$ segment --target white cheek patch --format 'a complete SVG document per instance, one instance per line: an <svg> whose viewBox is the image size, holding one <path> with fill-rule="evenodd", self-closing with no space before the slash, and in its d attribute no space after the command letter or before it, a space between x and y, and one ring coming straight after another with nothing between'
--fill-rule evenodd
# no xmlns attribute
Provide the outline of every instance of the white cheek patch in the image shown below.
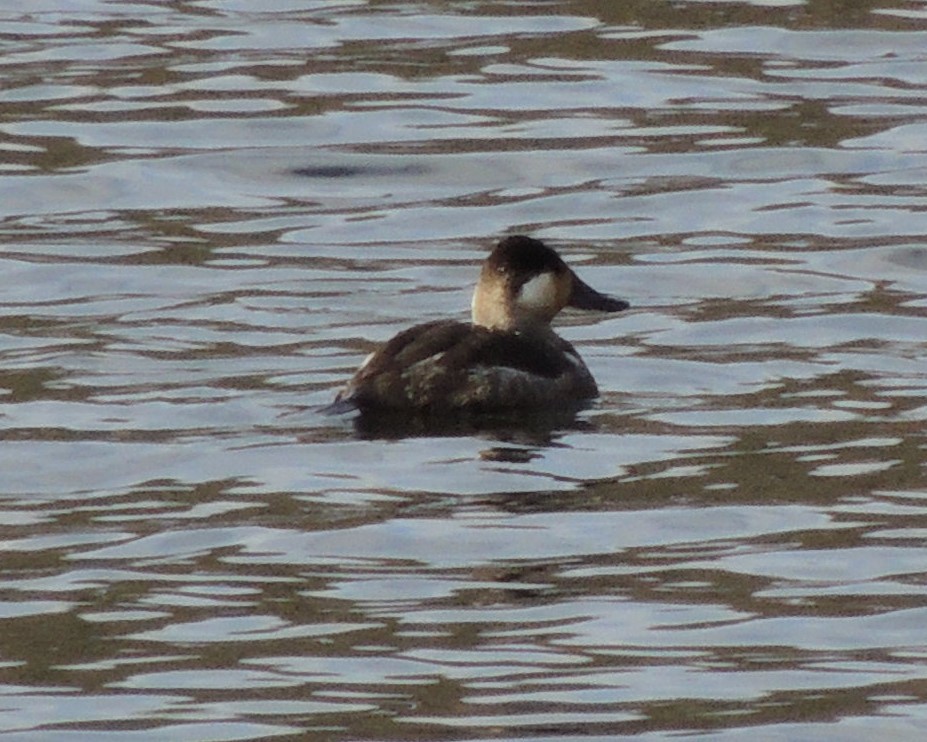
<svg viewBox="0 0 927 742"><path fill-rule="evenodd" d="M538 275L523 284L517 298L517 304L525 309L548 312L556 308L557 290L554 273L546 272Z"/></svg>

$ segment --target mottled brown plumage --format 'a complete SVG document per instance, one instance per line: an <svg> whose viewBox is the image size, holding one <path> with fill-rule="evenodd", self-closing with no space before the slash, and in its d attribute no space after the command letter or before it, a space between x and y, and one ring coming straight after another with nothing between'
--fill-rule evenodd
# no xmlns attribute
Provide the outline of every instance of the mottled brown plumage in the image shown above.
<svg viewBox="0 0 927 742"><path fill-rule="evenodd" d="M524 335L516 332L500 331L454 321L434 321L402 332L377 351L348 384L338 399L350 399L361 409L379 408L402 409L410 407L436 409L467 407L476 410L486 410L542 406L560 399L590 398L597 394L596 385L572 345L552 333L548 336Z"/></svg>

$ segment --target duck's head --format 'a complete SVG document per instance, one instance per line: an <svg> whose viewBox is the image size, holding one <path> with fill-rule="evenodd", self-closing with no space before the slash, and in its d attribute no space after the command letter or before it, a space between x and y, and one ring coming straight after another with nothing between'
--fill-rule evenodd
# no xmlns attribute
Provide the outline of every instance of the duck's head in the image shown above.
<svg viewBox="0 0 927 742"><path fill-rule="evenodd" d="M628 302L601 294L583 281L568 267L555 251L538 240L521 235L503 238L484 262L472 302L472 319L474 324L494 329L513 331L533 331L546 329L555 315L566 306L590 310L613 312L628 308Z"/></svg>

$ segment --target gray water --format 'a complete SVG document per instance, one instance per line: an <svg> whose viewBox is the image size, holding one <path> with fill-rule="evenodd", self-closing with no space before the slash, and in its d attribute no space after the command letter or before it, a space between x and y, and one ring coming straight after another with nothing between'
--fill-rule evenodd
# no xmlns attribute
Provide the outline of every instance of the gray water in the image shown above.
<svg viewBox="0 0 927 742"><path fill-rule="evenodd" d="M927 732L927 492L924 483L927 370L927 11L921 2L418 2L127 2L38 0L0 12L0 724L3 740L407 740L685 738L720 740L921 740ZM376 343L417 321L465 316L480 261L500 235L522 232L548 240L589 283L634 305L619 316L565 312L556 326L582 353L601 386L601 399L575 417L475 430L386 432L318 412Z"/></svg>

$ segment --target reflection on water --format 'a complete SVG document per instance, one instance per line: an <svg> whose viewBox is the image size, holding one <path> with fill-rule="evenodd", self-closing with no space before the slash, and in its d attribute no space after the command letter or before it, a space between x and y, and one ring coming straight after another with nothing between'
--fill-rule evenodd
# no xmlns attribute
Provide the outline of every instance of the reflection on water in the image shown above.
<svg viewBox="0 0 927 742"><path fill-rule="evenodd" d="M201 2L177 5L37 0L26 11L4 10L0 134L0 439L3 596L0 602L0 729L5 739L466 739L662 737L676 732L709 739L921 739L927 726L924 454L927 257L924 214L927 15L911 2L447 3ZM412 323L465 315L480 260L498 235L518 232L550 239L595 287L630 299L635 309L617 317L565 314L557 328L579 348L603 391L595 405L560 417L413 429L319 412L374 345Z"/></svg>

